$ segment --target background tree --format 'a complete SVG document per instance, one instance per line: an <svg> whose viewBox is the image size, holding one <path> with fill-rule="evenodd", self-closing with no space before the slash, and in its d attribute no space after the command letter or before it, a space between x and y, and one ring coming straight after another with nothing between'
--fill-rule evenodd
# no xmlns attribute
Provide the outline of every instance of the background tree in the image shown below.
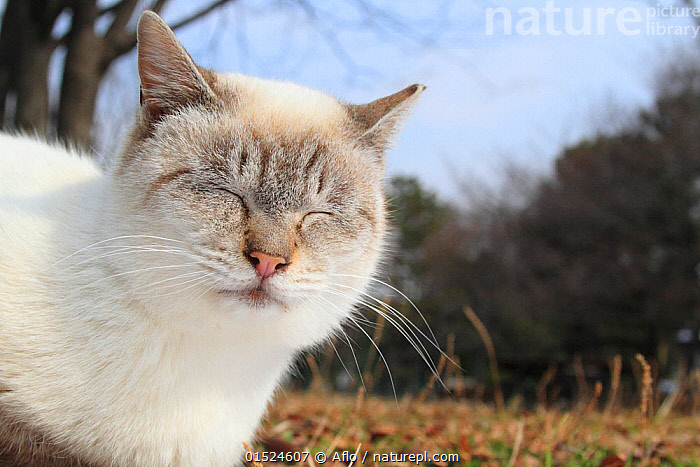
<svg viewBox="0 0 700 467"><path fill-rule="evenodd" d="M114 61L132 50L137 43L133 16L144 7L160 13L169 0L152 0L144 3L137 0L120 0L103 7L97 0L7 0L0 33L0 123L3 127L51 134L55 131L58 137L83 147L90 147L90 136L97 93L101 81ZM49 109L48 82L50 57L61 47L65 49L60 95L56 109ZM219 7L236 0L217 0L211 2L171 26L175 30L193 22ZM64 15L71 17L66 32L57 38L53 33L59 19ZM6 113L9 101L12 101L11 111ZM98 28L98 24L107 24L107 28Z"/></svg>
<svg viewBox="0 0 700 467"><path fill-rule="evenodd" d="M472 188L463 205L441 201L414 179L397 179L391 184L399 255L388 279L414 298L428 320L443 346L451 332L457 335L455 350L469 374L486 376L481 343L460 312L465 304L473 307L492 333L501 362L511 363L511 379L506 371L505 385L521 384L525 379L520 370L531 364L537 367L531 377L539 378L549 362L570 360L576 355L603 363L616 353L630 358L640 352L651 358L659 354L661 344L672 343L677 330L700 320L700 142L700 67L690 62L663 73L653 108L639 112L636 121L620 130L601 134L565 149L556 160L554 174L538 181L517 168L512 169L503 193L482 187ZM412 352L406 352L406 339L387 330L382 345L396 376L417 387L430 371ZM401 297L394 297L394 304L418 325L422 322ZM414 368L424 368L418 379Z"/></svg>
<svg viewBox="0 0 700 467"><path fill-rule="evenodd" d="M694 0L681 0L681 4L689 8L696 8L698 3ZM700 25L700 16L691 16L694 21L696 25Z"/></svg>
<svg viewBox="0 0 700 467"><path fill-rule="evenodd" d="M133 50L136 44L135 26L138 15L146 8L161 14L168 6L189 9L185 16L170 22L171 28L176 31L223 7L242 2L235 0L199 0L190 2L171 0L6 0L0 32L0 127L35 132L51 138L57 137L87 149L95 147L91 138L95 123L104 124L94 117L98 91L110 71L117 60ZM356 37L358 31L374 34L385 44L392 44L406 54L428 49L439 50L445 57L454 58L450 50L442 45L439 32L422 32L434 21L445 30L444 10L436 9L434 18L422 25L403 21L398 9L391 10L366 1L350 0L344 7L357 16L350 19L321 3L310 0L270 0L266 2L248 2L247 8L282 12L323 40L335 59L347 69L348 80L371 76L376 81L376 71L359 64L346 48L343 37L350 30ZM237 31L236 40L241 56L247 60L249 50L245 31ZM61 77L56 100L53 93L58 80L48 76L59 68ZM465 71L472 73L467 63L455 59ZM118 126L116 114L110 116L110 127ZM104 141L99 141L100 146L112 147ZM108 139L117 135L96 135Z"/></svg>
<svg viewBox="0 0 700 467"><path fill-rule="evenodd" d="M619 134L601 136L566 150L558 160L554 180L542 186L537 197L524 213L522 223L523 260L531 265L535 277L550 289L549 294L559 299L537 305L551 307L565 334L568 352L641 352L653 356L662 337L668 340L677 329L696 317L700 307L697 268L700 263L698 252L699 233L695 210L697 205L697 184L700 179L700 146L695 135L700 128L700 84L697 67L668 73L653 110L640 113L640 123Z"/></svg>

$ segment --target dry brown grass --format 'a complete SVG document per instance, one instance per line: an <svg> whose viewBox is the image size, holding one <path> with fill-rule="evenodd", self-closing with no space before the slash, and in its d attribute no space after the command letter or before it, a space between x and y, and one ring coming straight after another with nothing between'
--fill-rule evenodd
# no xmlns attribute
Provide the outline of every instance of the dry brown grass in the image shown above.
<svg viewBox="0 0 700 467"><path fill-rule="evenodd" d="M331 456L333 452L354 451L362 444L361 454L368 450L365 465L377 465L371 461L373 453L403 452L458 453L461 461L453 465L517 466L544 465L598 466L605 457L613 454L623 462L632 461L629 465L697 465L700 458L700 418L680 415L642 421L639 409L604 413L597 411L594 403L585 404L587 409L569 412L554 410L499 412L489 405L447 399L419 402L417 398L405 397L399 400L311 391L299 393L293 392L280 395L271 408L268 419L261 433L263 439L281 449L315 452L322 451ZM330 461L324 465L348 465ZM258 450L266 450L264 446L258 445ZM644 422L647 429L640 429Z"/></svg>
<svg viewBox="0 0 700 467"><path fill-rule="evenodd" d="M457 397L436 399L433 390L438 377L457 376L461 371L454 350L454 335L450 338L434 374L419 394L395 399L378 397L366 393L378 378L376 356L371 351L366 363L364 375L370 384L359 388L356 394L340 394L325 391L327 376L310 357L309 364L314 380L309 391L283 393L277 398L261 431L257 451L293 452L309 452L308 461L297 464L317 467L313 454L324 453L328 460L324 465L380 465L373 460L373 454L402 453L453 453L459 455L459 462L423 465L488 466L543 466L622 467L634 465L700 467L700 371L680 379L677 390L662 403L659 394L655 392L651 366L641 354L631 365L638 379L637 407L620 407L622 359L619 355L610 362L611 375L607 388L598 380L590 388L580 359L574 362L578 391L578 402L568 411L557 408L546 392L558 369L552 364L537 385L538 404L535 410L520 409L522 398L514 397L506 404L501 391L495 350L488 332L474 312L468 306L463 312L478 332L488 353L494 387L494 404L485 404L477 394L475 399L466 400L462 391L454 391ZM358 454L358 460L332 461L333 453ZM378 323L373 340L380 341L384 322ZM605 391L607 395L604 405L600 400ZM406 462L385 465L416 465Z"/></svg>

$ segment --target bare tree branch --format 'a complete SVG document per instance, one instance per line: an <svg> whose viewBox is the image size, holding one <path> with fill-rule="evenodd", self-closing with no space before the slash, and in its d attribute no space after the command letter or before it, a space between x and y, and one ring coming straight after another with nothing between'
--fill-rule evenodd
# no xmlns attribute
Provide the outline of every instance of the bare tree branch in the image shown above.
<svg viewBox="0 0 700 467"><path fill-rule="evenodd" d="M310 21L312 26L322 35L331 49L334 56L352 72L352 76L356 76L361 73L367 75L376 74L376 72L370 68L359 65L352 57L344 47L333 30L321 21L315 9L305 0L297 0L296 3L303 9Z"/></svg>
<svg viewBox="0 0 700 467"><path fill-rule="evenodd" d="M133 49L136 45L137 39L135 32L123 34L118 40L115 40L105 59L110 62L118 57L127 53ZM225 4L235 2L238 0L217 0L208 6L190 15L171 25L171 29L175 31L199 19ZM157 11L163 7L167 0L158 0L154 5L154 11ZM132 0L123 0L125 2Z"/></svg>
<svg viewBox="0 0 700 467"><path fill-rule="evenodd" d="M130 0L122 0L100 10L99 13L100 16L110 13L118 9L122 6L122 4L127 2Z"/></svg>
<svg viewBox="0 0 700 467"><path fill-rule="evenodd" d="M165 5L169 0L156 0L154 4L152 5L150 9L155 12L159 14Z"/></svg>
<svg viewBox="0 0 700 467"><path fill-rule="evenodd" d="M132 0L122 0L102 9L99 14L102 15L107 14L113 12L121 7L121 5L128 2ZM167 0L156 0L155 3L148 8L149 9L157 13L161 11L163 6L169 1Z"/></svg>
<svg viewBox="0 0 700 467"><path fill-rule="evenodd" d="M429 48L436 51L451 63L457 64L478 80L481 86L487 89L492 90L496 87L494 83L489 77L476 67L467 59L450 51L444 47L433 37L424 33L397 17L388 12L384 9L365 0L355 0L350 4L354 4L365 17L368 22L375 25L375 32L380 32L387 28L394 31L399 37L413 41L420 51Z"/></svg>
<svg viewBox="0 0 700 467"><path fill-rule="evenodd" d="M693 0L681 0L683 4L684 4L689 8L696 8L696 2ZM688 15L692 17L696 25L700 26L700 17L698 16L692 15Z"/></svg>
<svg viewBox="0 0 700 467"><path fill-rule="evenodd" d="M228 3L233 3L238 0L218 0L213 3L207 7L173 24L170 28L174 31L187 25L197 20L211 12L216 9Z"/></svg>
<svg viewBox="0 0 700 467"><path fill-rule="evenodd" d="M45 32L46 37L50 36L55 22L57 18L64 9L70 6L69 1L63 0L54 0L52 1L48 1L40 8L44 9L41 13L40 20Z"/></svg>
<svg viewBox="0 0 700 467"><path fill-rule="evenodd" d="M112 11L115 16L104 36L106 41L110 41L122 34L133 14L134 10L138 4L138 0L124 0L119 2L118 7Z"/></svg>

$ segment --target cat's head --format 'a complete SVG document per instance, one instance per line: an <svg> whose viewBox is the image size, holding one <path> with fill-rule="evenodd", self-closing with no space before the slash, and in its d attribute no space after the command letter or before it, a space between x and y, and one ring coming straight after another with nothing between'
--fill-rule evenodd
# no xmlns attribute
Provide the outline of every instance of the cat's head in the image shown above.
<svg viewBox="0 0 700 467"><path fill-rule="evenodd" d="M151 273L146 280L168 287L179 284L174 293L178 301L205 302L225 314L296 327L297 340L306 345L322 339L339 326L375 271L387 230L385 203L382 187L385 149L404 113L425 87L415 84L395 94L364 105L350 105L324 93L292 84L206 70L196 65L165 23L155 13L145 12L138 25L138 64L141 81L141 106L134 129L113 172L121 210L130 231L144 236L144 243L156 241L181 253L153 254Z"/></svg>

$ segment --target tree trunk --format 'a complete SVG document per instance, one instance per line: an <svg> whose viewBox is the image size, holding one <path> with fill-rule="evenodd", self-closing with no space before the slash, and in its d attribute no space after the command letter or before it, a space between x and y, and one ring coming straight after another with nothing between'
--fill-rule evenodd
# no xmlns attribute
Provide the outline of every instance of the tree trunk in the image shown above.
<svg viewBox="0 0 700 467"><path fill-rule="evenodd" d="M91 144L91 130L96 99L99 85L107 67L103 60L104 39L94 33L94 25L99 13L94 1L78 0L73 10L73 24L67 40L67 51L65 61L58 116L58 123L57 130L59 138L70 141L82 148L89 148Z"/></svg>
<svg viewBox="0 0 700 467"><path fill-rule="evenodd" d="M45 135L48 121L48 65L50 57L54 50L52 46L46 44L34 43L25 45L19 63L19 69L16 86L17 92L17 104L15 118L15 127L25 131L35 131L40 135Z"/></svg>
<svg viewBox="0 0 700 467"><path fill-rule="evenodd" d="M43 135L47 127L48 104L47 84L49 59L54 49L54 44L44 24L36 19L36 11L32 10L32 3L25 0L9 0L7 4L0 37L0 111L4 121L5 100L8 94L15 92L17 97L16 110L11 126L26 131L35 131Z"/></svg>
<svg viewBox="0 0 700 467"><path fill-rule="evenodd" d="M8 94L15 91L14 86L16 71L18 67L21 34L19 34L18 27L21 22L22 4L15 0L9 0L5 8L0 31L0 128L4 127L5 123L5 107ZM26 3L23 8L26 9Z"/></svg>

